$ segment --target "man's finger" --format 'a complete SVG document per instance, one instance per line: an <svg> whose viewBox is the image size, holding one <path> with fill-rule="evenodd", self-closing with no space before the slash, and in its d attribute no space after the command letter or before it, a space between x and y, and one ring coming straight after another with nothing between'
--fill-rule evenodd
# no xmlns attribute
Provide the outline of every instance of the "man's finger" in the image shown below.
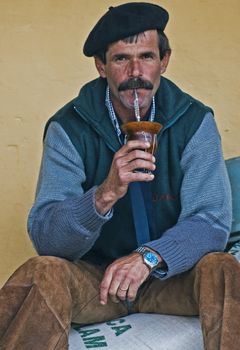
<svg viewBox="0 0 240 350"><path fill-rule="evenodd" d="M125 155L124 160L127 163L133 161L135 159L142 159L150 162L155 163L156 159L155 158L152 154L147 152L143 149L144 150L137 149L135 149Z"/></svg>
<svg viewBox="0 0 240 350"><path fill-rule="evenodd" d="M112 278L112 273L110 269L107 269L105 272L103 279L100 285L100 302L102 305L106 305L107 303L108 296L109 290L111 284Z"/></svg>
<svg viewBox="0 0 240 350"><path fill-rule="evenodd" d="M127 278L124 281L123 280L119 286L117 293L118 298L121 300L126 300L128 291L130 284L131 281Z"/></svg>
<svg viewBox="0 0 240 350"><path fill-rule="evenodd" d="M135 140L131 141L129 141L124 145L122 147L118 152L118 154L122 156L122 155L130 152L135 149L143 149L141 150L148 149L150 147L150 143L145 141Z"/></svg>
<svg viewBox="0 0 240 350"><path fill-rule="evenodd" d="M140 285L141 284L131 283L128 290L127 295L127 299L130 301L134 301L136 297L138 289Z"/></svg>
<svg viewBox="0 0 240 350"><path fill-rule="evenodd" d="M128 289L123 290L119 287L117 292L117 296L119 299L123 301L127 299L127 295Z"/></svg>
<svg viewBox="0 0 240 350"><path fill-rule="evenodd" d="M113 302L118 303L119 301L118 295L117 294L119 289L120 281L115 278L113 278L111 282L111 285L110 285L108 293L110 297Z"/></svg>

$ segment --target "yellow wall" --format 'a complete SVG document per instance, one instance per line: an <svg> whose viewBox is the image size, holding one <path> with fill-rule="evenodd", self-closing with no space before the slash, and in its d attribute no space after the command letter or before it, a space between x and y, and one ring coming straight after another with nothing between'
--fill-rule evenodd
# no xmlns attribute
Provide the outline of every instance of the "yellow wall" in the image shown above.
<svg viewBox="0 0 240 350"><path fill-rule="evenodd" d="M41 156L41 141L43 128L47 118L66 102L77 94L81 84L97 76L92 60L83 57L81 51L84 40L92 26L108 6L120 4L126 1L101 0L0 0L0 128L1 132L0 143L0 182L1 186L0 227L0 284L4 282L11 272L27 258L35 254L26 232L26 220L28 211L33 201L36 182ZM240 35L239 26L240 0L163 0L154 2L163 5L170 13L170 20L167 31L173 50L172 58L167 75L191 94L213 107L216 113L216 119L222 136L225 158L240 155L240 140L239 133L240 121L238 107L240 96L239 64L240 50Z"/></svg>

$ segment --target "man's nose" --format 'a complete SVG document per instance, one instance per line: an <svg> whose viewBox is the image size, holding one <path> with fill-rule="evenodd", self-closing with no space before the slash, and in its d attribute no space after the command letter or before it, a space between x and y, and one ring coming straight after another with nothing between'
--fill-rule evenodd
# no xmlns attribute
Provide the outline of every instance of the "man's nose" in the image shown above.
<svg viewBox="0 0 240 350"><path fill-rule="evenodd" d="M131 77L138 77L142 75L142 70L140 61L137 59L132 59L131 61L130 59L128 70L128 75Z"/></svg>

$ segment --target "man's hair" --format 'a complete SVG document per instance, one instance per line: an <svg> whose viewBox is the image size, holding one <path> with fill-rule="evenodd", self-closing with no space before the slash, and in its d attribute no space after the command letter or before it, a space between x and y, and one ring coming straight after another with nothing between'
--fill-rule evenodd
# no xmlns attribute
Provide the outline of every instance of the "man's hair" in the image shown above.
<svg viewBox="0 0 240 350"><path fill-rule="evenodd" d="M164 32L162 32L159 30L157 30L159 41L159 45L160 59L163 59L166 54L171 54L171 50L168 38L167 37ZM105 65L106 63L106 53L108 49L107 47L105 50L100 52L96 53L96 57L98 57ZM123 41L126 43L130 43L137 42L140 34L135 34L137 35L130 36L122 40Z"/></svg>

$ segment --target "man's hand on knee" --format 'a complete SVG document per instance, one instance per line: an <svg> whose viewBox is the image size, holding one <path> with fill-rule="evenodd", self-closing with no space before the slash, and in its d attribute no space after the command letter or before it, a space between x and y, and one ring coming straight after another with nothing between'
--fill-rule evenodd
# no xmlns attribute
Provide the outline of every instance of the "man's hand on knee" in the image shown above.
<svg viewBox="0 0 240 350"><path fill-rule="evenodd" d="M104 274L102 281L100 285L100 303L104 305L106 304L109 296L113 302L117 303L121 300L126 300L133 301L136 297L137 291L140 286L146 279L149 275L150 272L148 268L143 262L142 257L137 253L132 253L131 255L121 258L109 265Z"/></svg>

